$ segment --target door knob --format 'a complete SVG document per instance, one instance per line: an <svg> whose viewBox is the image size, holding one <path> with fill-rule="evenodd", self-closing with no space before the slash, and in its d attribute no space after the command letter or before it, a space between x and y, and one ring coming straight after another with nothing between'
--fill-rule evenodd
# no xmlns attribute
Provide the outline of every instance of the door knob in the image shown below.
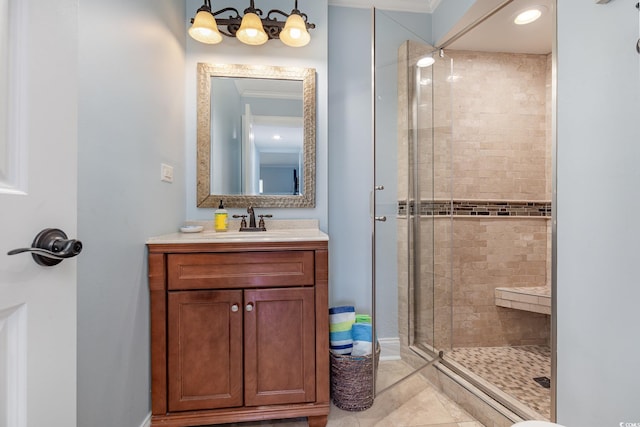
<svg viewBox="0 0 640 427"><path fill-rule="evenodd" d="M253 311L254 307L253 303L248 303L245 308L247 312L249 312Z"/></svg>
<svg viewBox="0 0 640 427"><path fill-rule="evenodd" d="M374 218L376 221L385 222L386 222L387 218L386 216L377 216Z"/></svg>
<svg viewBox="0 0 640 427"><path fill-rule="evenodd" d="M40 265L45 266L53 266L59 264L62 260L76 256L82 251L82 244L79 240L71 239L67 239L67 235L62 230L53 228L47 228L37 234L30 248L22 248L11 250L6 254L13 255L26 252L30 252L35 262Z"/></svg>

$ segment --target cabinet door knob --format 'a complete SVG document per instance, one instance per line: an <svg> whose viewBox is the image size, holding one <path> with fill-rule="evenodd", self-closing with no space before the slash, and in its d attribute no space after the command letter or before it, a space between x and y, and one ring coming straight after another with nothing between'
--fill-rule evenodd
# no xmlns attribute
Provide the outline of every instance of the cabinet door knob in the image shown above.
<svg viewBox="0 0 640 427"><path fill-rule="evenodd" d="M253 311L254 305L253 307L253 303L248 303L246 306L246 311L249 312Z"/></svg>
<svg viewBox="0 0 640 427"><path fill-rule="evenodd" d="M234 312L238 312L239 308L238 304L233 304L231 307L231 311Z"/></svg>

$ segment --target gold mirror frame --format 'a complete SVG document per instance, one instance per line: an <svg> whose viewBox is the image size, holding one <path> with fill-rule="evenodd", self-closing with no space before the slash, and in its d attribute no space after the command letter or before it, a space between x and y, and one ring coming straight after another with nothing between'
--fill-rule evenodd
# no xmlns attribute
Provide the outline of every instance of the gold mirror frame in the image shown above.
<svg viewBox="0 0 640 427"><path fill-rule="evenodd" d="M248 206L282 208L308 208L315 207L316 146L316 74L313 68L218 64L198 63L197 67L198 79L197 118L197 206L201 208L217 208L220 200L224 200L225 207L244 208ZM301 195L233 195L211 194L211 77L252 78L286 80L301 80L303 84L303 190Z"/></svg>

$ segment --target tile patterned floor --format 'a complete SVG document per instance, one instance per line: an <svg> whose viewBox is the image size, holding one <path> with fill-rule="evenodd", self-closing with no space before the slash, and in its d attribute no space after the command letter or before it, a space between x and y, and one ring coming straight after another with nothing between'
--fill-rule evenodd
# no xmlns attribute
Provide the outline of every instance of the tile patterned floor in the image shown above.
<svg viewBox="0 0 640 427"><path fill-rule="evenodd" d="M377 396L372 407L368 410L357 412L344 411L332 405L327 427L485 427L443 394L436 390L420 375L414 375ZM404 363L400 361L382 361L379 366L378 377L378 389L382 390L399 379L411 373L411 369ZM243 423L227 424L226 427L247 427L268 426L291 427L307 427L306 419L265 421L254 423Z"/></svg>
<svg viewBox="0 0 640 427"><path fill-rule="evenodd" d="M450 358L526 405L548 419L550 415L550 390L539 385L533 378L540 377L550 377L551 360L550 348L545 346L520 346L518 347L492 347L458 348L451 351L445 352L445 359Z"/></svg>

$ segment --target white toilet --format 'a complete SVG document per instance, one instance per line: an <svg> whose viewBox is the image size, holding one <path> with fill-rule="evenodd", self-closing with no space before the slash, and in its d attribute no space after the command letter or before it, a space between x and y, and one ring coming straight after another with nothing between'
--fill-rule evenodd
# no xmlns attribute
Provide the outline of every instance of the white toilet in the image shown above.
<svg viewBox="0 0 640 427"><path fill-rule="evenodd" d="M561 425L549 422L532 420L533 421L527 421L519 422L513 425L512 427L563 427Z"/></svg>

